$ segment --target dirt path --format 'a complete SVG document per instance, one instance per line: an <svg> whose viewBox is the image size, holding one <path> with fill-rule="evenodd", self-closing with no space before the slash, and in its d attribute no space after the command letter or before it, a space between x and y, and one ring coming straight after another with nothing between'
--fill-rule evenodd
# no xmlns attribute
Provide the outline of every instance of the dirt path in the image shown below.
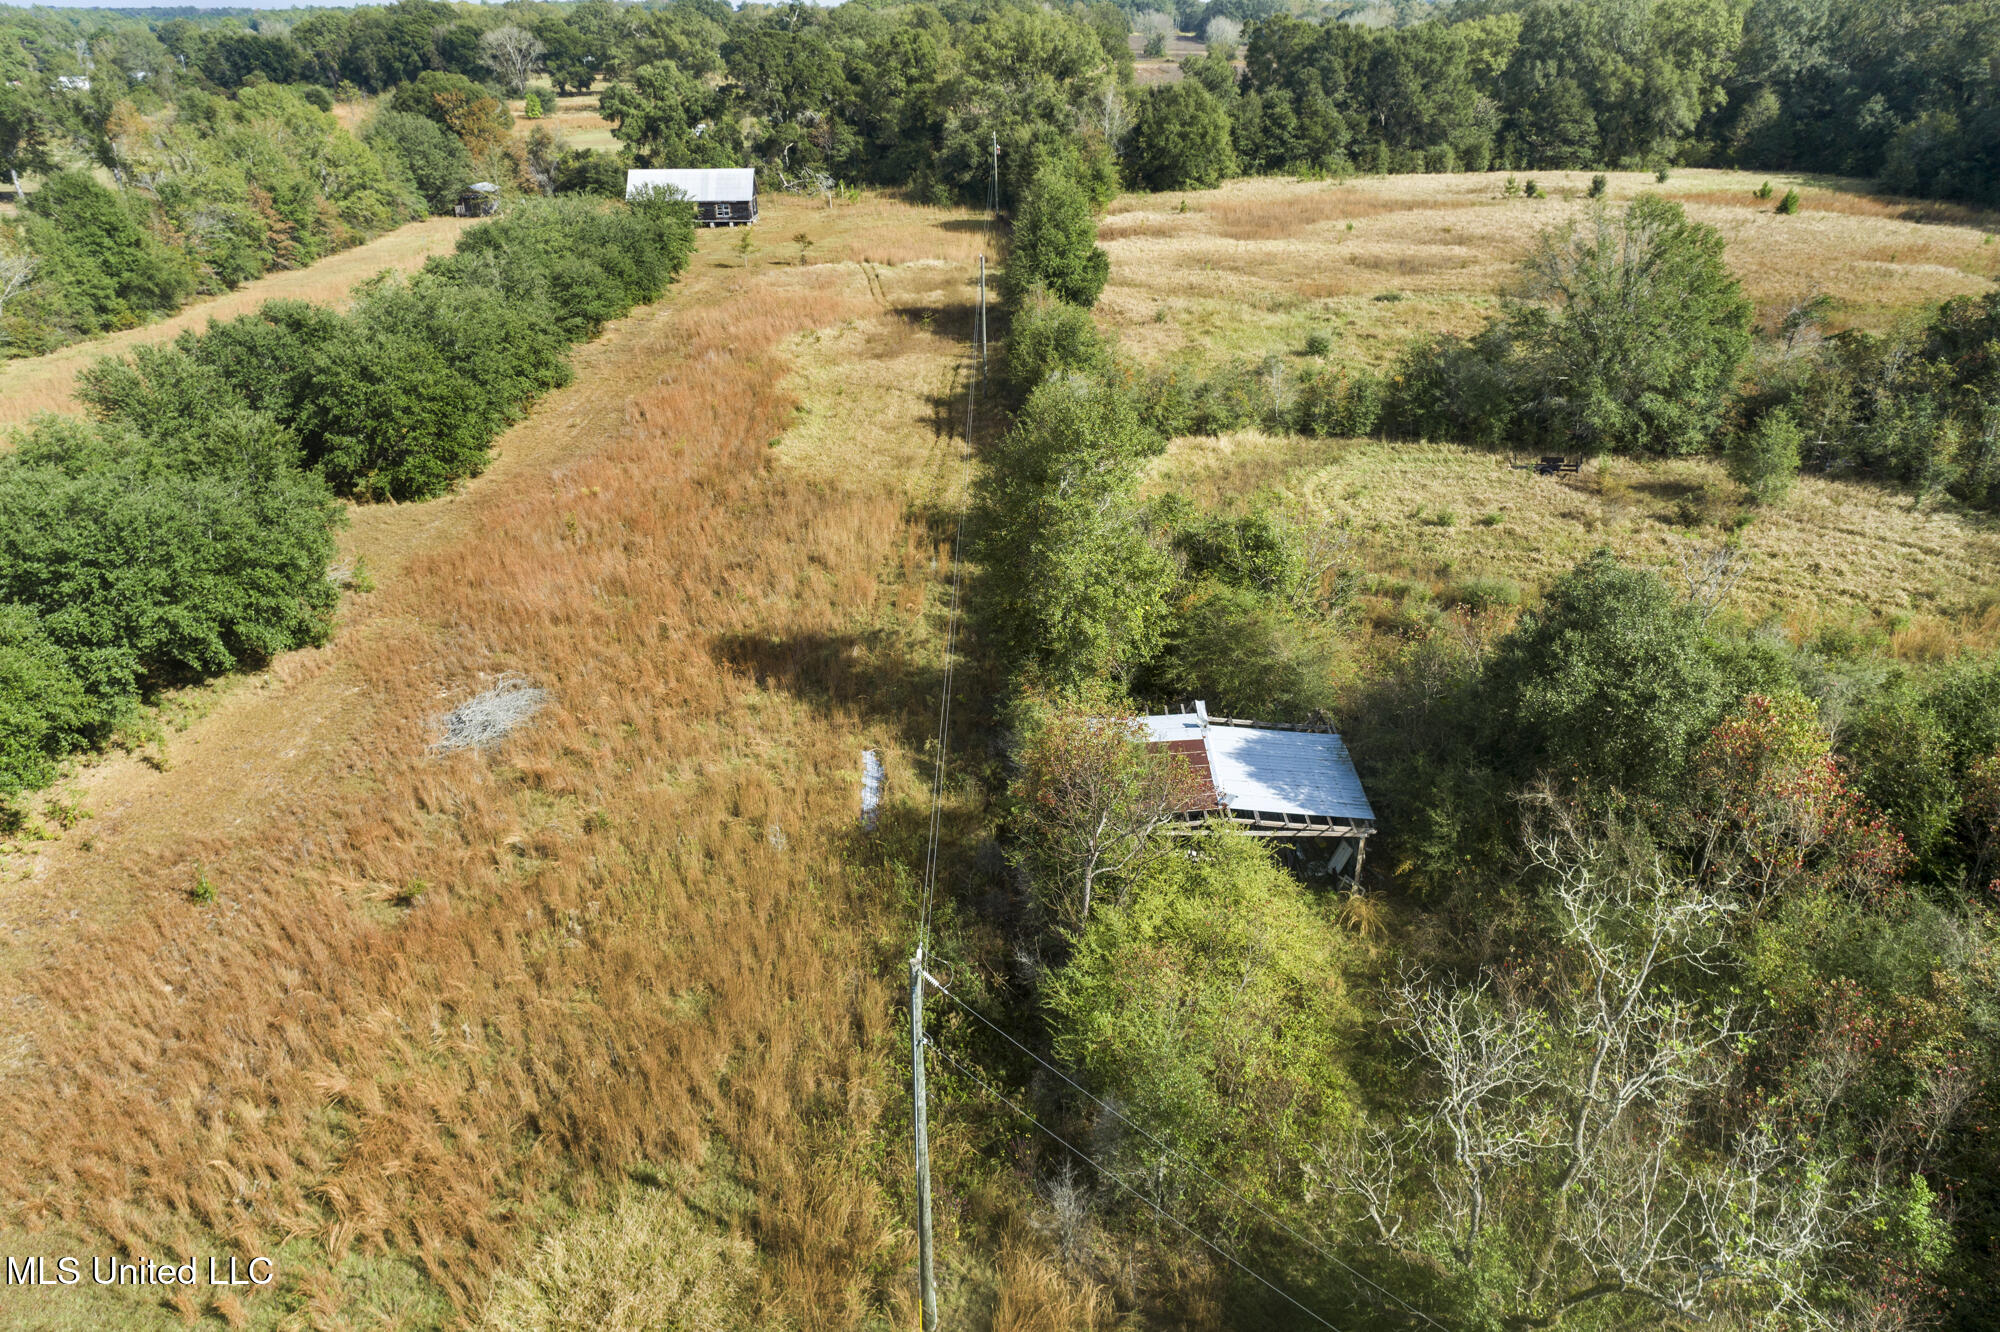
<svg viewBox="0 0 2000 1332"><path fill-rule="evenodd" d="M871 201L829 212L774 199L752 256L711 234L681 285L577 354L577 377L501 440L493 468L456 499L359 511L342 544L374 569L378 591L349 600L335 640L207 697L207 712L167 742L165 771L114 758L72 783L93 818L1 865L0 1004L22 1015L0 1062L0 1185L16 1203L0 1227L50 1228L143 1249L273 1254L287 1273L282 1297L320 1327L423 1314L441 1291L466 1307L548 1207L586 1206L634 1158L699 1163L720 1143L769 1266L760 1299L835 1326L881 1304L904 1239L867 1165L886 1006L868 956L888 865L847 848L863 744L909 772L933 701L916 653L936 573L909 501L954 488L931 419L961 346L897 304L957 309L979 238L943 215ZM870 409L868 433L795 451L786 430L816 417L784 386L795 355L857 331L896 370L898 410ZM544 717L492 757L426 758L427 719L507 669L524 672L553 695ZM78 1326L151 1325L158 1303L96 1295ZM872 275L859 262L784 264L768 237L812 236L814 258L904 261ZM215 885L212 907L188 900L197 881Z"/></svg>

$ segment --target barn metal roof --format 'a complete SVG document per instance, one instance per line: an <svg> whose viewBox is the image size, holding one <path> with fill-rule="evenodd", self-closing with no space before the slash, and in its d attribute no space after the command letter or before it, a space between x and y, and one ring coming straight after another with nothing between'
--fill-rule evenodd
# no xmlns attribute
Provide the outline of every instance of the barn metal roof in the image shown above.
<svg viewBox="0 0 2000 1332"><path fill-rule="evenodd" d="M755 197L755 168L700 168L696 169L634 169L627 172L626 195L628 199L641 190L667 188L678 190L695 203L746 201Z"/></svg>
<svg viewBox="0 0 2000 1332"><path fill-rule="evenodd" d="M1341 736L1331 733L1267 727L1209 718L1204 711L1139 718L1149 742L1172 744L1179 752L1191 752L1191 742L1198 742L1206 756L1208 772L1227 809L1278 814L1313 815L1372 822L1375 816Z"/></svg>

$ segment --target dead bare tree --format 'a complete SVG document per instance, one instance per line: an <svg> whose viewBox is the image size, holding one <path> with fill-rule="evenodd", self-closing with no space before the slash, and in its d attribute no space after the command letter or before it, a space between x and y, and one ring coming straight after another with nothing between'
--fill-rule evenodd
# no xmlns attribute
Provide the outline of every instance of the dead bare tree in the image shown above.
<svg viewBox="0 0 2000 1332"><path fill-rule="evenodd" d="M515 24L507 24L482 34L478 43L487 61L502 78L509 92L520 93L546 50L542 42L529 31Z"/></svg>
<svg viewBox="0 0 2000 1332"><path fill-rule="evenodd" d="M1725 541L1706 545L1690 538L1675 538L1675 550L1687 598L1704 625L1734 589L1747 571L1750 557L1739 545Z"/></svg>

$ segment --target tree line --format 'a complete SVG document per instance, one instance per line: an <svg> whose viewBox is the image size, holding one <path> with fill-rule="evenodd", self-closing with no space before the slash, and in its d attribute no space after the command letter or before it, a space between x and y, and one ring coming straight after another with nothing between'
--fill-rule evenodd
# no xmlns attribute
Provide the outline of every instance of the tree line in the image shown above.
<svg viewBox="0 0 2000 1332"><path fill-rule="evenodd" d="M337 498L423 500L483 470L492 440L546 390L570 381L567 349L638 304L656 299L687 261L694 238L691 206L657 195L621 205L586 199L528 201L464 233L454 254L435 258L409 280L379 279L344 313L298 301L269 301L255 313L182 334L170 344L99 361L80 377L88 418L43 416L0 455L0 817L21 818L10 798L51 781L64 754L101 745L136 718L137 703L159 689L257 665L285 650L326 640L341 587L328 571L343 510Z"/></svg>
<svg viewBox="0 0 2000 1332"><path fill-rule="evenodd" d="M1345 529L1270 500L1227 515L1140 484L1164 444L1159 386L1120 361L1088 312L1108 276L1085 186L1049 167L1023 193L1004 277L1012 308L1002 376L1011 425L982 452L971 517L974 643L1001 683L1003 843L1011 872L977 929L945 934L935 961L1002 1026L1045 1033L1041 1050L1098 1099L1040 1079L1021 1090L1038 1116L1147 1200L1138 1204L1102 1173L1039 1163L1057 1247L1081 1271L1161 1309L1120 1246L1185 1242L1152 1208L1192 1224L1295 1297L1356 1327L1408 1327L1415 1309L1449 1327L1983 1327L2000 1301L1990 1262L2000 937L2000 655L1972 652L1928 668L1888 664L1864 641L1785 642L1720 613L1718 585L1692 566L1681 584L1599 551L1553 582L1529 610L1445 619L1385 650L1364 650L1342 618L1361 576ZM1504 314L1458 356L1504 347L1453 380L1499 377L1493 399L1549 418L1548 430L1629 432L1668 452L1712 429L1749 329L1715 237L1658 199L1547 235L1523 275L1584 274L1570 303ZM1131 717L1194 698L1218 715L1339 723L1368 783L1394 880L1303 885L1267 848L1222 823L1188 838L1181 814L1216 797L1183 758L1143 744ZM1645 333L1594 318L1592 301L1624 302L1633 274L1589 260L1637 231L1674 321ZM1268 1286L1221 1275L1214 1316L1240 1326L1307 1326ZM1992 317L1982 304L1948 306L1926 337L1943 341ZM1378 384L1380 413L1418 411L1439 390ZM955 1037L1008 1067L1009 1050L971 1030ZM1652 381L1631 393L1604 379L1613 363Z"/></svg>

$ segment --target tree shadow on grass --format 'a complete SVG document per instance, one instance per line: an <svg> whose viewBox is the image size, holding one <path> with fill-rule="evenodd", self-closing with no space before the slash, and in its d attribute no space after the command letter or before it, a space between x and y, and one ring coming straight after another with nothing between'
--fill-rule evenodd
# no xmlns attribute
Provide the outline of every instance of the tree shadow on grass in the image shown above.
<svg viewBox="0 0 2000 1332"><path fill-rule="evenodd" d="M780 689L824 710L853 710L874 721L893 722L903 743L920 752L933 737L942 662L915 662L884 633L832 634L813 632L800 634L735 634L714 639L710 650L719 664L765 687Z"/></svg>

